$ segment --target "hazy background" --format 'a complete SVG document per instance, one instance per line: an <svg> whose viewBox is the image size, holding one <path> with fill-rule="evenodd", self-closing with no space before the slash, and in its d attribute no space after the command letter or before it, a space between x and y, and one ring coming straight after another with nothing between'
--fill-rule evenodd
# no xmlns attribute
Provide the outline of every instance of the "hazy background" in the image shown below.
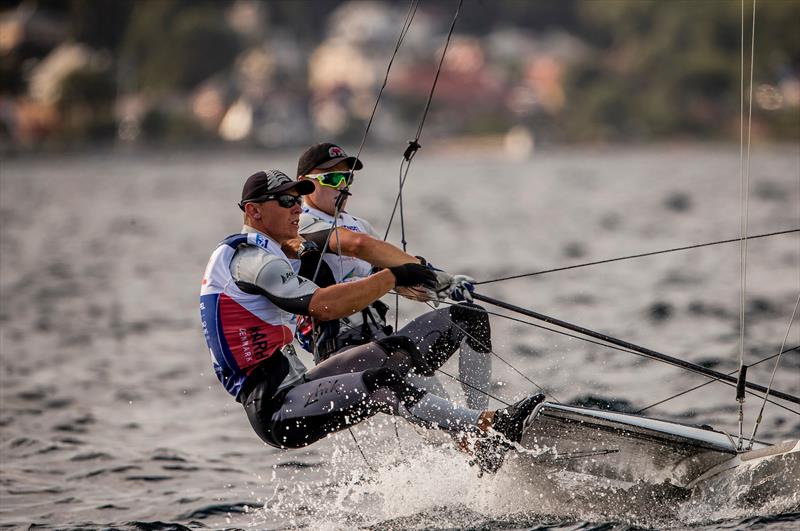
<svg viewBox="0 0 800 531"><path fill-rule="evenodd" d="M6 150L87 147L103 144L143 145L228 143L271 147L302 144L324 137L348 143L360 140L410 2L317 0L235 1L161 0L0 1L0 140ZM507 146L513 153L528 154L533 144L713 139L739 140L741 4L733 0L650 1L646 0L465 0L440 78L424 138L441 140L475 136ZM755 139L796 141L800 136L800 1L761 0L757 9L753 112ZM422 2L398 55L368 143L399 146L415 132L458 1L431 0ZM745 46L749 56L751 4L746 3Z"/></svg>
<svg viewBox="0 0 800 531"><path fill-rule="evenodd" d="M723 490L677 501L658 489L623 492L576 477L533 476L510 466L482 479L448 440L398 422L397 430L383 414L353 429L365 459L346 431L300 451L279 451L260 443L242 411L213 376L197 310L201 273L217 241L241 227L241 213L236 206L243 180L255 170L277 167L292 172L306 143L333 140L355 153L409 5L404 2L279 1L273 2L77 1L0 3L0 526L54 528L271 528L351 529L466 528L629 529L636 526L705 529L796 529L800 516L800 491L791 488L791 466L774 482L784 493L750 498L751 478L735 476ZM465 1L403 197L409 250L454 273L468 273L480 280L738 236L740 229L740 3L733 1ZM738 367L741 270L739 245L730 244L480 286L489 295L729 373ZM495 316L492 394L510 402L536 390L500 357L560 400L635 411L707 380L662 364ZM760 0L757 7L749 234L800 228L800 1ZM416 130L457 1L423 1L397 58L362 156L365 162L347 208L384 232L396 196L401 153ZM749 242L744 363L754 363L778 351L800 290L800 238L793 234ZM654 416L738 432L734 390L716 383L648 411ZM800 437L800 416L768 404L759 436L771 442ZM785 354L774 387L800 394L800 354ZM750 368L749 379L766 385L774 365L765 362ZM400 325L428 308L407 302L400 307ZM751 397L746 402L745 427L751 430L761 402ZM453 400L463 400L457 383L440 375ZM786 346L800 344L796 321ZM745 41L749 49L750 7L747 3ZM401 241L396 219L388 240Z"/></svg>

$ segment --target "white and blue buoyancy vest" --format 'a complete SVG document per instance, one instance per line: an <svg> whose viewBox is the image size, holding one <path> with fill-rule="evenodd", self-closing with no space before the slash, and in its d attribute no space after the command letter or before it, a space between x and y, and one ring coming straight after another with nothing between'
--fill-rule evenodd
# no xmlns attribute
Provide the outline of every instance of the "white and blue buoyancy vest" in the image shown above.
<svg viewBox="0 0 800 531"><path fill-rule="evenodd" d="M296 326L296 316L279 308L263 295L246 293L238 287L231 273L231 263L238 248L243 245L252 245L287 262L289 267L293 267L277 243L260 233L234 234L221 242L212 254L203 276L200 299L201 318L205 337L211 354L214 371L222 384L229 393L238 399L247 376L260 365L269 363L270 379L274 384L276 392L301 380L306 368L291 349L280 349L291 344Z"/></svg>

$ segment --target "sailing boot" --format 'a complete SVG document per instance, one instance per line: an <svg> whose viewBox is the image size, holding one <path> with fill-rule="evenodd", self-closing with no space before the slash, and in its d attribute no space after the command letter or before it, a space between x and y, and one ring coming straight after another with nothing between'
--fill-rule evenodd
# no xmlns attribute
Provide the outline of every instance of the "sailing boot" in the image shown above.
<svg viewBox="0 0 800 531"><path fill-rule="evenodd" d="M475 442L475 458L473 462L478 465L482 472L495 473L503 463L506 452L514 447L509 443L516 443L521 440L524 423L538 404L545 400L545 395L539 393L525 398L510 406L496 411L492 428L506 439L488 436Z"/></svg>

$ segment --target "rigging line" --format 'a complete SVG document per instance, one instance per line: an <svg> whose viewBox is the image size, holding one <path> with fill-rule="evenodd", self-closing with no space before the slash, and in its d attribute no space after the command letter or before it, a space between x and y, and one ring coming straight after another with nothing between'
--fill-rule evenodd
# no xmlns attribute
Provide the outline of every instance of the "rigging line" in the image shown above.
<svg viewBox="0 0 800 531"><path fill-rule="evenodd" d="M496 353L492 349L488 349L487 345L479 339L472 335L452 320L448 314L446 317L449 322L467 336L484 348L487 348L491 354L501 361L526 380L542 392L552 397L557 403L562 403L553 392L548 391L543 387L535 382L530 378L515 367L512 364ZM429 302L425 303L433 309L437 309ZM463 305L466 309L470 306ZM481 311L476 309L473 311Z"/></svg>
<svg viewBox="0 0 800 531"><path fill-rule="evenodd" d="M410 27L419 4L419 0L412 0L397 42L387 67L385 75L369 120L356 156L356 160L360 160L360 155L364 146L381 98L388 81L389 74L395 58ZM316 269L311 280L315 283L319 274L325 253L329 246L331 232L336 230L339 215L343 207L346 196L348 196L354 173L351 169L345 186L341 189L335 203L333 222L328 230ZM318 348L317 346L318 332L312 320L312 334L314 353L316 358ZM340 240L337 230L336 234L337 248L339 255L340 271L343 271Z"/></svg>
<svg viewBox="0 0 800 531"><path fill-rule="evenodd" d="M497 401L506 406L510 406L511 404L500 398L491 394L490 393L470 384L463 380L458 378L439 368L435 370L441 373L458 382L484 395Z"/></svg>
<svg viewBox="0 0 800 531"><path fill-rule="evenodd" d="M403 170L405 163L408 161L403 157L400 164L400 174L402 177L400 181L399 191L395 199L395 202L391 213L389 219L386 230L384 235L383 240L386 241L388 237L401 197L403 188L407 177L410 166L411 165L407 166L405 172ZM410 157L413 158L414 154Z"/></svg>
<svg viewBox="0 0 800 531"><path fill-rule="evenodd" d="M787 331L780 348L778 354L767 389L767 391L765 395L750 438L752 448L752 440L755 438L757 430L762 420L763 411L770 393L779 364L781 357L780 355L784 348L797 312L798 306L800 303L800 295L799 295L791 317Z"/></svg>
<svg viewBox="0 0 800 531"><path fill-rule="evenodd" d="M402 28L396 45L389 62L384 79L383 83L379 91L378 95L356 156L357 161L358 160L364 146L376 112L378 105L388 81L389 74L395 58L407 33L409 30L418 6L420 0L411 0L404 24ZM334 221L327 233L326 238L321 254L324 255L328 248L329 244L330 234L336 227L336 222L343 207L344 201L349 192L349 188L352 182L353 174L352 169L349 173L346 185L339 192L335 205L334 213L333 217ZM320 259L311 282L315 282L321 267L322 259Z"/></svg>
<svg viewBox="0 0 800 531"><path fill-rule="evenodd" d="M403 252L407 252L407 243L404 219L403 196L403 188L411 166L411 162L420 146L419 141L427 115L431 105L432 100L450 41L464 0L460 0L449 30L439 63L417 131L415 138L408 146L401 160L398 182L398 194L383 239L386 241L399 203L401 230L401 240ZM395 298L395 330L398 326L399 312L399 297ZM405 162L405 172L402 170Z"/></svg>
<svg viewBox="0 0 800 531"><path fill-rule="evenodd" d="M642 354L635 351L626 349L605 343L566 332L514 317L484 309L487 314L491 315L537 328L582 341L622 352L636 355L652 359ZM458 303L443 301L438 301L443 304L453 305Z"/></svg>
<svg viewBox="0 0 800 531"><path fill-rule="evenodd" d="M579 264L538 271L476 282L476 285L480 285L509 280L533 276L596 265L625 260L675 252L717 245L737 242L741 242L741 237L730 239L715 241L650 252L643 253ZM746 237L749 240L800 232L800 228L796 228L751 236Z"/></svg>
<svg viewBox="0 0 800 531"><path fill-rule="evenodd" d="M568 330L636 351L641 354L657 359L678 367L710 377L714 377L727 382L737 383L736 379L718 371L672 356L605 334L571 323L490 297L476 292L472 293L473 298L547 323ZM775 390L771 392L774 396L793 403L800 404L800 397L783 392ZM762 392L766 391L766 387L750 382L744 382L744 387Z"/></svg>
<svg viewBox="0 0 800 531"><path fill-rule="evenodd" d="M740 331L740 351L739 370L742 371L743 361L743 316L744 306L742 280L743 275L742 270L743 222L743 209L744 169L744 95L745 91L744 78L745 38L744 34L745 14L745 0L740 0L741 11L740 34L740 148L739 171L739 209L740 231L739 246L740 264L740 313L739 317Z"/></svg>
<svg viewBox="0 0 800 531"><path fill-rule="evenodd" d="M420 139L425 121L431 105L431 103L443 64L444 59L459 15L463 4L463 0L460 0L451 24L445 44L436 73L419 126L416 134L415 141Z"/></svg>
<svg viewBox="0 0 800 531"><path fill-rule="evenodd" d="M405 231L403 200L403 185L405 181L404 177L401 172L398 181L398 188L399 208L401 231L401 240L402 246L404 253L407 249L407 243ZM406 168L410 168L410 160L409 162Z"/></svg>
<svg viewBox="0 0 800 531"><path fill-rule="evenodd" d="M653 360L668 363L661 359L647 355L643 353L623 348L613 344L609 344L548 327L503 314L485 310L488 314L555 333L561 335L599 346ZM733 387L735 384L729 382L713 376L708 375L701 373L697 373L706 376L711 379L710 380L698 386L698 388L717 381ZM772 400L769 400L770 403L793 413L800 415L800 412L794 410ZM745 391L752 395L760 398L762 396L751 390ZM754 365L775 357L775 355L753 364ZM452 305L457 304L452 302L440 301L441 303ZM800 349L800 345L791 349L787 349L787 353L790 350ZM738 371L733 371L727 375L730 376Z"/></svg>
<svg viewBox="0 0 800 531"><path fill-rule="evenodd" d="M376 470L371 464L368 460L364 452L353 431L349 426L348 430L355 444L365 463L372 472L375 472Z"/></svg>
<svg viewBox="0 0 800 531"><path fill-rule="evenodd" d="M403 251L407 252L407 242L405 234L404 214L402 196L403 185L405 181L405 177L408 173L408 169L406 171L406 175L403 174L403 164L407 158L403 157L401 160L400 171L398 177L398 194L396 203L391 215L384 238L385 242L394 217L395 210L399 200L401 227L401 240ZM399 295L395 295L395 330L397 330L399 326ZM410 168L410 159L407 167Z"/></svg>
<svg viewBox="0 0 800 531"><path fill-rule="evenodd" d="M339 258L340 272L343 272L341 252L341 246L337 229L338 210L336 210L331 226L326 235L326 238L316 266L315 271L311 279L312 283L315 283L321 269L322 264L324 260L324 253L328 250L331 232L333 232L336 238L337 250L340 253ZM316 320L312 318L312 327L313 355L316 360L318 357L318 341L319 333L316 324Z"/></svg>
<svg viewBox="0 0 800 531"><path fill-rule="evenodd" d="M559 461L573 459L584 459L588 457L592 457L612 454L621 452L619 449L606 449L604 450L588 451L559 454L553 457L551 461Z"/></svg>
<svg viewBox="0 0 800 531"><path fill-rule="evenodd" d="M510 316L487 310L485 310L487 314L534 327L544 330L599 346L653 360L664 362L664 361L636 351L630 350L611 344L605 343L541 325ZM686 391L687 393L715 382L720 382L731 387L736 385L712 376L707 376L711 379L706 382ZM800 411L796 411L770 399L769 403L790 412L800 416ZM776 354L761 360L751 365L756 365L774 358L778 355ZM760 398L761 396L756 391L746 390L747 393ZM640 412L653 407L668 400L665 400L651 405L639 411ZM788 352L794 350L800 350L800 345L783 351ZM444 301L439 302L443 304L454 305L458 303ZM512 365L512 368L524 378L528 379L523 373L519 373ZM729 376L736 373L736 370L728 373ZM498 356L501 361L507 362Z"/></svg>
<svg viewBox="0 0 800 531"><path fill-rule="evenodd" d="M747 272L747 235L749 219L749 203L751 152L752 110L753 76L754 62L755 20L756 0L753 1L752 26L751 30L750 73L748 97L747 150L745 158L744 151L744 10L745 0L742 1L741 55L741 87L740 110L740 264L741 274L740 285L740 370L744 363L745 307Z"/></svg>
<svg viewBox="0 0 800 531"><path fill-rule="evenodd" d="M360 145L355 158L360 161L360 155L364 146L381 98L384 90L387 85L390 72L395 58L410 27L419 5L419 0L411 0L408 11L397 42L392 55L388 64L384 79L380 89ZM348 188L350 184L348 181Z"/></svg>
<svg viewBox="0 0 800 531"><path fill-rule="evenodd" d="M663 362L665 361L631 350L625 349L615 345L605 343L541 325L510 316L486 310L487 314L535 327L571 338L576 339L599 346L653 360ZM710 375L711 379L687 391L688 392L715 382L720 382L732 387L735 385ZM796 411L770 399L768 403L800 416L800 411ZM773 358L778 355L773 355L751 365L756 365ZM758 393L748 390L746 392L757 397L762 397ZM639 411L640 412L666 401L666 400L649 406ZM800 345L783 351L800 350ZM451 305L457 304L452 302L440 301L441 303ZM738 371L733 371L727 375L735 374ZM524 379L525 374L521 374Z"/></svg>
<svg viewBox="0 0 800 531"><path fill-rule="evenodd" d="M714 379L702 383L691 388L649 405L635 412L637 414L641 413L656 406L657 406L711 384L720 380ZM776 354L771 355L756 362L750 365L751 367L773 359L783 353L786 353L795 350L800 350L800 345L784 350ZM737 369L726 374L731 375L736 374L739 370ZM772 404L785 407L775 402L770 401Z"/></svg>
<svg viewBox="0 0 800 531"><path fill-rule="evenodd" d="M746 379L746 372L747 368L744 364L745 320L745 312L747 277L747 237L749 217L749 206L751 147L752 115L753 75L754 59L755 25L755 16L756 0L753 1L750 60L750 72L748 101L747 150L744 168L740 168L740 233L741 237L740 252L741 287L740 292L740 333L739 378L744 386ZM739 427L738 447L741 448L743 435L744 409L745 394L737 386L737 392ZM742 48L744 45L744 0L742 0ZM742 107L740 121L740 136L743 128L744 117ZM740 137L740 167L743 148ZM742 85L744 80L742 71Z"/></svg>
<svg viewBox="0 0 800 531"><path fill-rule="evenodd" d="M451 23L439 63L415 137L409 144L403 156L403 160L407 163L405 171L403 173L403 161L401 161L401 169L400 171L403 176L400 182L400 186L393 210L385 233L384 240L387 238L398 204L402 202L402 194L404 186L410 167L410 165L417 151L421 146L419 142L427 116L431 106L432 100L449 46L459 14L463 4L463 0L459 0L453 19Z"/></svg>

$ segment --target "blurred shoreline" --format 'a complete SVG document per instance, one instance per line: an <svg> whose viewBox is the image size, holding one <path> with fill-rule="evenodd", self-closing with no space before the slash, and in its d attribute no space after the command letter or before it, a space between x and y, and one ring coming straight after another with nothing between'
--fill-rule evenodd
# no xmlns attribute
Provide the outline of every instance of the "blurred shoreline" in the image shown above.
<svg viewBox="0 0 800 531"><path fill-rule="evenodd" d="M472 155L476 157L509 158L517 161L534 160L540 156L577 152L591 154L637 152L718 150L739 149L739 142L716 140L677 139L645 142L635 141L614 143L596 142L585 142L546 144L521 153L508 148L505 135L451 137L444 140L427 141L423 138L418 156ZM195 143L182 142L168 143L161 142L126 144L110 141L66 148L41 146L7 149L0 145L0 156L7 161L17 161L34 160L43 155L67 158L79 158L83 156L162 154L177 156L196 153L204 154L281 155L288 153L300 153L307 148L306 144L281 147L266 147L254 145L232 144L214 141ZM391 157L395 154L401 158L407 142L398 142L396 147L385 144L375 147L367 145L360 155L366 163L373 156ZM753 141L752 150L796 151L800 157L800 143L789 140L781 141ZM358 147L358 142L342 145L355 156Z"/></svg>
<svg viewBox="0 0 800 531"><path fill-rule="evenodd" d="M209 2L94 0L47 3L28 0L0 10L0 143L19 148L49 146L57 150L111 141L179 146L181 142L229 142L283 148L326 138L349 144L359 141L368 122L373 121L369 139L387 146L416 128L437 78L424 136L461 142L463 137L498 135L513 153L524 153L537 145L582 142L647 142L673 139L717 140L739 138L741 92L753 95L746 105L754 139L798 141L800 134L800 51L795 38L800 3L762 0L755 12L757 40L753 59L753 87L742 88L742 45L751 36L741 30L740 7L736 2L649 2L645 0L533 2L511 0L467 1L443 56L452 14L444 2L421 3L397 54L393 55L405 5L383 1L320 0L313 2L262 2L247 0ZM395 59L384 88L390 58Z"/></svg>

